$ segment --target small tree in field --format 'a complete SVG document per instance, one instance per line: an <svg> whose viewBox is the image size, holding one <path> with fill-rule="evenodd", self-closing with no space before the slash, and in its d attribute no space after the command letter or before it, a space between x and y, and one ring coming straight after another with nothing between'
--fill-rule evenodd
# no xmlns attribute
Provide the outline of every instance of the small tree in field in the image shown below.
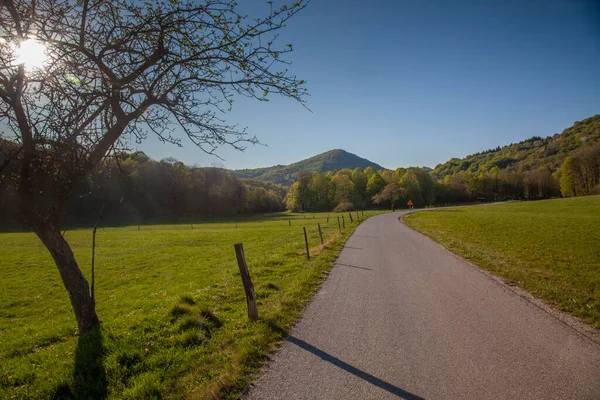
<svg viewBox="0 0 600 400"><path fill-rule="evenodd" d="M407 195L407 190L398 184L396 183L388 183L385 187L381 192L376 195L372 197L373 203L378 204L388 202L391 204L391 209L394 210L395 208L395 203L401 199L406 199Z"/></svg>
<svg viewBox="0 0 600 400"><path fill-rule="evenodd" d="M160 140L181 145L181 137L187 138L204 152L211 154L221 145L230 145L242 151L246 143L256 143L257 139L226 123L217 115L230 109L235 94L261 100L274 93L303 102L303 81L289 74L282 60L283 55L293 49L290 44L275 49L276 32L305 5L301 0L290 6L270 10L265 17L251 20L238 13L236 2L223 0L186 1L180 0L155 0L151 2L132 0L3 0L0 4L0 92L0 119L7 132L5 140L1 140L0 176L5 175L1 183L15 190L20 206L20 215L40 239L53 257L70 298L81 334L88 331L99 322L87 282L60 230L66 206L75 189L112 152L122 148L120 140L124 136L141 141L149 134L157 135Z"/></svg>

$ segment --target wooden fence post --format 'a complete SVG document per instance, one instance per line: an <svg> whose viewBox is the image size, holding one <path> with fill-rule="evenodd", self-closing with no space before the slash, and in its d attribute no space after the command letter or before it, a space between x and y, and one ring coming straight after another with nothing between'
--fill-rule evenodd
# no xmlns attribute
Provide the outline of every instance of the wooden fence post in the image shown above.
<svg viewBox="0 0 600 400"><path fill-rule="evenodd" d="M138 223L137 228L138 232L140 230L140 226Z"/></svg>
<svg viewBox="0 0 600 400"><path fill-rule="evenodd" d="M328 215L326 222L328 225L329 221L329 217Z"/></svg>
<svg viewBox="0 0 600 400"><path fill-rule="evenodd" d="M358 221L360 217L359 218L359 214L358 210L356 211L357 221Z"/></svg>
<svg viewBox="0 0 600 400"><path fill-rule="evenodd" d="M238 243L234 245L237 260L246 296L248 311L248 317L250 321L256 321L258 318L258 314L254 289L249 273L245 258L243 247L243 243Z"/></svg>
<svg viewBox="0 0 600 400"><path fill-rule="evenodd" d="M341 228L339 216L337 218L338 230L340 234L341 232Z"/></svg>
<svg viewBox="0 0 600 400"><path fill-rule="evenodd" d="M320 239L321 245L323 245L324 244L323 237L321 229L320 223L317 224L318 227L318 231Z"/></svg>
<svg viewBox="0 0 600 400"><path fill-rule="evenodd" d="M361 214L364 219L364 211L361 210Z"/></svg>
<svg viewBox="0 0 600 400"><path fill-rule="evenodd" d="M343 214L342 217L342 227L345 228L345 219Z"/></svg>
<svg viewBox="0 0 600 400"><path fill-rule="evenodd" d="M349 214L350 223L353 223L353 219L352 214L350 211Z"/></svg>
<svg viewBox="0 0 600 400"><path fill-rule="evenodd" d="M306 229L307 228L303 227L304 236L306 249L307 259L308 260L310 260L309 250L307 234Z"/></svg>
<svg viewBox="0 0 600 400"><path fill-rule="evenodd" d="M288 220L289 224L290 227L291 225L291 220Z"/></svg>

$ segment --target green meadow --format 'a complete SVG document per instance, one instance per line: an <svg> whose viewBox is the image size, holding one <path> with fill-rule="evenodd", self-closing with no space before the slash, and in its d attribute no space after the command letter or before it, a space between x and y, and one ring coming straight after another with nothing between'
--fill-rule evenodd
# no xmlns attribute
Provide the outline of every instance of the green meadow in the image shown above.
<svg viewBox="0 0 600 400"><path fill-rule="evenodd" d="M404 217L404 221L410 226L435 240L451 251L475 263L480 267L501 277L509 284L516 285L545 300L560 309L571 313L600 328L600 196L581 197L525 202L513 202L500 204L443 209L415 213Z"/></svg>
<svg viewBox="0 0 600 400"><path fill-rule="evenodd" d="M0 233L0 398L106 398L122 399L145 398L236 398L248 385L252 376L295 321L326 274L345 240L358 224L356 220L351 225L345 212L346 229L338 233L336 214L277 214L218 222L200 222L171 225L146 225L98 228L96 253L96 308L102 321L100 329L78 337L70 302L51 257L32 233ZM233 247L238 241L243 243L258 302L259 321L251 324L247 319L245 297ZM91 260L91 228L66 231L66 236L89 280ZM303 226L307 227L311 259L306 261ZM322 226L325 244L321 246L316 228L318 222ZM364 219L379 212L368 211Z"/></svg>

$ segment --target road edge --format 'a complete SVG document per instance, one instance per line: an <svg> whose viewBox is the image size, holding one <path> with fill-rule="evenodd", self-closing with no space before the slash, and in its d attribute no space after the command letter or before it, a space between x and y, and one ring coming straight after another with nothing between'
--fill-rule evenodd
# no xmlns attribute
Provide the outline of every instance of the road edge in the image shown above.
<svg viewBox="0 0 600 400"><path fill-rule="evenodd" d="M355 225L349 235L340 243L340 247L337 253L315 289L314 289L309 298L304 306L304 308L295 321L289 328L286 333L279 342L275 343L273 348L265 357L258 371L248 376L250 382L242 392L238 398L240 400L244 400L248 398L249 393L256 385L266 373L270 367L273 355L274 355L280 351L282 346L286 341L292 331L298 324L302 320L307 309L313 301L315 301L317 294L322 288L325 281L329 278L330 274L347 242L352 236L361 224L371 218L387 213L373 215L358 221L358 224Z"/></svg>
<svg viewBox="0 0 600 400"><path fill-rule="evenodd" d="M529 292L519 286L507 284L504 279L480 267L475 263L470 261L451 251L440 243L436 241L428 235L415 229L406 223L403 218L405 215L409 215L416 212L429 211L427 210L414 210L403 214L398 217L399 222L416 233L424 237L450 254L484 275L496 284L510 291L537 308L545 312L560 322L573 330L578 335L590 341L596 345L600 346L600 330L576 316L564 311L559 310L543 299L536 297Z"/></svg>

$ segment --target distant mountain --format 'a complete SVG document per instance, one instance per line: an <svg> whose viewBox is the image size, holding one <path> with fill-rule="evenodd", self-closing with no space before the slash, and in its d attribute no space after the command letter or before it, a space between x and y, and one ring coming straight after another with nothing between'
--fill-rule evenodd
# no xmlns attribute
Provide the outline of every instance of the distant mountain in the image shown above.
<svg viewBox="0 0 600 400"><path fill-rule="evenodd" d="M366 159L360 157L340 149L335 149L309 158L304 160L287 165L280 165L262 168L235 170L231 171L232 175L239 178L248 179L252 179L286 185L290 185L296 180L298 172L305 170L311 172L317 171L323 173L329 171L335 171L346 168L352 169L372 167L376 170L382 170L383 167Z"/></svg>
<svg viewBox="0 0 600 400"><path fill-rule="evenodd" d="M437 165L433 171L440 179L448 175L452 176L461 171L469 171L473 173L484 172L496 167L502 170L508 168L514 171L521 172L532 170L543 166L549 168L553 172L559 168L566 157L580 148L590 146L600 142L600 114L583 120L575 122L573 126L566 129L561 133L544 138L535 136L520 142L474 154L461 159L453 158L442 164Z"/></svg>

